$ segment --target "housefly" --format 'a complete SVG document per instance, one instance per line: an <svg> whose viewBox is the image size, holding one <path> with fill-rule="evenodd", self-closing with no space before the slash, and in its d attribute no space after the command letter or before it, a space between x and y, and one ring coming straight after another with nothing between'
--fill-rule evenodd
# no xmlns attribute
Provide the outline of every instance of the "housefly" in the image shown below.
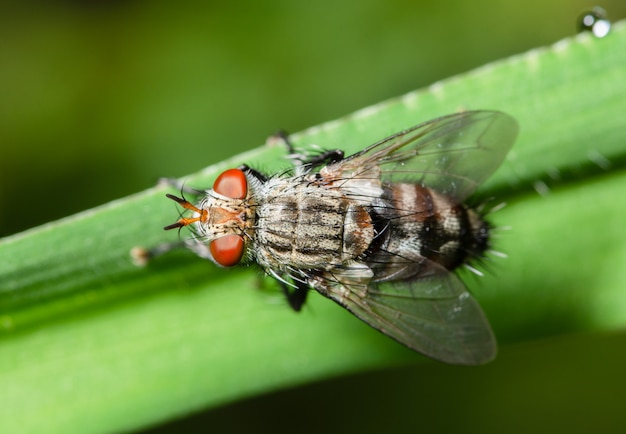
<svg viewBox="0 0 626 434"><path fill-rule="evenodd" d="M165 230L190 226L193 235L183 244L198 255L224 267L254 262L280 283L291 307L300 311L310 288L331 299L371 326L417 352L447 363L469 365L485 363L495 357L496 341L483 311L453 271L472 260L481 257L489 247L490 227L480 212L464 203L475 190L500 165L515 139L518 129L516 121L507 114L494 111L468 111L438 118L400 132L347 157L338 149L310 155L292 153L293 169L270 177L246 165L223 172L196 204L174 195L167 195L189 212ZM148 256L164 252L168 247L160 247L143 253Z"/></svg>

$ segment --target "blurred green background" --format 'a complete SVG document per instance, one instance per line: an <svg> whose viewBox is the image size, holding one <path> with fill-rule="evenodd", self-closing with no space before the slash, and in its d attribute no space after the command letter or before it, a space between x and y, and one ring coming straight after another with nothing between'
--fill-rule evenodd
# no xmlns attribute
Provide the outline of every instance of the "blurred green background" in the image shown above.
<svg viewBox="0 0 626 434"><path fill-rule="evenodd" d="M0 4L0 236L8 235L153 186L159 176L183 176L235 153L261 145L267 136L281 128L295 132L495 60L551 43L575 33L578 15L596 5L582 0L533 0L514 2L490 0L436 2L364 0L357 2L329 1L199 2L65 0L61 1L5 1ZM354 376L242 402L157 429L161 432L208 427L259 432L293 427L306 432L360 430L447 432L622 432L626 430L624 379L610 379L626 356L614 348L626 345L624 336L596 336L535 343L512 349L491 366L465 369L436 365ZM612 21L626 17L626 1L614 0L601 2Z"/></svg>
<svg viewBox="0 0 626 434"><path fill-rule="evenodd" d="M270 0L261 2L71 1L4 1L0 6L0 237L151 187L160 176L183 176L238 152L261 145L265 138L280 128L294 132L503 57L548 44L575 33L578 14L594 5L582 0L504 2L493 0L432 2L365 0L358 2L327 1L303 2ZM626 1L614 0L602 3L613 20L626 16Z"/></svg>

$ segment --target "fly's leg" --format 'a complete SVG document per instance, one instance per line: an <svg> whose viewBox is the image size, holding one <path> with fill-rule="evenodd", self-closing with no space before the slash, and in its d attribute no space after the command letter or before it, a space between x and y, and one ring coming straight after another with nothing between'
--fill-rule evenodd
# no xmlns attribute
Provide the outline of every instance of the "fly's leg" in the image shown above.
<svg viewBox="0 0 626 434"><path fill-rule="evenodd" d="M242 165L237 168L242 171L246 174L251 176L257 180L261 183L263 183L267 181L268 177L255 169L251 168L245 164Z"/></svg>
<svg viewBox="0 0 626 434"><path fill-rule="evenodd" d="M295 281L296 288L295 289L283 282L279 281L286 298L290 306L294 311L299 312L304 304L305 303L309 288L307 284L303 282Z"/></svg>
<svg viewBox="0 0 626 434"><path fill-rule="evenodd" d="M286 131L282 130L280 130L270 137L270 140L276 140L282 142L287 148L290 154L294 154L293 155L297 154L296 150L292 143L289 139L289 135Z"/></svg>
<svg viewBox="0 0 626 434"><path fill-rule="evenodd" d="M298 152L289 139L288 134L284 131L278 131L273 137L283 142L287 148L290 154L289 158L293 161L294 165L299 166L307 166L310 170L320 166L335 163L344 159L344 152L338 149L328 150L320 152L314 155L306 155Z"/></svg>
<svg viewBox="0 0 626 434"><path fill-rule="evenodd" d="M130 252L131 259L134 265L141 267L145 266L153 259L169 252L175 250L185 247L185 241L178 241L176 242L171 242L163 243L151 248L146 248L138 246L132 248Z"/></svg>
<svg viewBox="0 0 626 434"><path fill-rule="evenodd" d="M309 165L313 168L318 166L330 164L338 162L344 159L344 153L342 150L336 149L334 150L328 150L321 153L313 156L304 162L304 164Z"/></svg>

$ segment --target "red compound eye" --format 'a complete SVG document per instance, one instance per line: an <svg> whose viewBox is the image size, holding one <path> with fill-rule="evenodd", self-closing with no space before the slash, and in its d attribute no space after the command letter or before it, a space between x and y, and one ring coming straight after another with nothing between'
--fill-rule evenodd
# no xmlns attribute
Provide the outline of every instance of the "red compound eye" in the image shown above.
<svg viewBox="0 0 626 434"><path fill-rule="evenodd" d="M238 264L242 257L244 252L244 241L242 236L238 235L226 235L211 241L210 246L209 246L212 257L219 265L226 267L230 267Z"/></svg>
<svg viewBox="0 0 626 434"><path fill-rule="evenodd" d="M214 183L213 188L214 191L220 194L233 199L244 199L247 194L247 182L246 177L242 170L238 169L230 169L225 171L220 175L218 177Z"/></svg>

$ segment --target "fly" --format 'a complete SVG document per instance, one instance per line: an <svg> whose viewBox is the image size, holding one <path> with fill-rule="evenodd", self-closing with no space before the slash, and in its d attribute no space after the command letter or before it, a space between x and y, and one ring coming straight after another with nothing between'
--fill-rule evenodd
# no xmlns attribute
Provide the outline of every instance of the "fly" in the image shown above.
<svg viewBox="0 0 626 434"><path fill-rule="evenodd" d="M339 149L308 156L292 153L293 169L270 177L246 165L223 172L196 205L175 195L166 195L191 213L168 226L166 230L190 226L193 236L183 244L198 255L224 267L254 262L280 283L291 307L299 312L311 288L334 301L371 326L417 352L450 364L475 365L491 361L496 355L496 340L482 309L453 271L484 254L489 245L490 226L479 212L464 203L502 162L516 138L518 127L513 117L497 111L469 111L438 118L400 132L347 157ZM148 257L170 249L167 245L142 253Z"/></svg>

